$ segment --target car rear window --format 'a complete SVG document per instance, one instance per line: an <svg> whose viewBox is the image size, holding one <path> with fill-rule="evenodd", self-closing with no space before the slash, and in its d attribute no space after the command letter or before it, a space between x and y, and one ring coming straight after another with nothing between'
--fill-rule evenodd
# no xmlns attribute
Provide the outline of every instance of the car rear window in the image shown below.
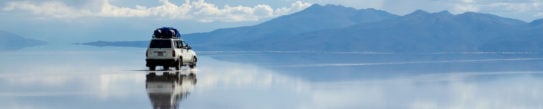
<svg viewBox="0 0 543 109"><path fill-rule="evenodd" d="M169 40L152 40L150 44L150 48L171 48L171 41Z"/></svg>

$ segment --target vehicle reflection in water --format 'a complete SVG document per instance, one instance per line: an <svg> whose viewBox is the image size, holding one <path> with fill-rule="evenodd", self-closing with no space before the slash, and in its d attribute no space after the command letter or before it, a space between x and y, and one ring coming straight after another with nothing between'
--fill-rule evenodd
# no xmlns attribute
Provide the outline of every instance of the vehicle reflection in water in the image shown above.
<svg viewBox="0 0 543 109"><path fill-rule="evenodd" d="M189 95L195 85L197 81L195 73L191 70L190 72L183 74L183 72L177 72L173 73L167 72L162 72L162 75L158 75L154 72L149 72L146 76L146 90L150 100L154 109L178 109L179 103Z"/></svg>

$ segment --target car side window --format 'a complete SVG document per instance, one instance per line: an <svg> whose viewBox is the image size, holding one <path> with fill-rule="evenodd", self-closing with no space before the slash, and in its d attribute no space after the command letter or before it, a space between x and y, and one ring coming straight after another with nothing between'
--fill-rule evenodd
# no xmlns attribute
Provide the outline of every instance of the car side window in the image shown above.
<svg viewBox="0 0 543 109"><path fill-rule="evenodd" d="M173 41L172 45L173 43L173 47L178 47L178 43L175 41Z"/></svg>
<svg viewBox="0 0 543 109"><path fill-rule="evenodd" d="M185 46L181 43L182 42L178 40L176 41L177 45L177 48L183 48Z"/></svg>
<svg viewBox="0 0 543 109"><path fill-rule="evenodd" d="M182 44L185 48L187 46L186 42L182 41Z"/></svg>

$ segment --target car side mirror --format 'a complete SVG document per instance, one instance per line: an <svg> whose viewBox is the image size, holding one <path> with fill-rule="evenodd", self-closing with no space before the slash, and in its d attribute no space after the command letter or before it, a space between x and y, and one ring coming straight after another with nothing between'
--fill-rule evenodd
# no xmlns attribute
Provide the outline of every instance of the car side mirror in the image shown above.
<svg viewBox="0 0 543 109"><path fill-rule="evenodd" d="M188 49L192 49L192 47L187 45L186 48Z"/></svg>

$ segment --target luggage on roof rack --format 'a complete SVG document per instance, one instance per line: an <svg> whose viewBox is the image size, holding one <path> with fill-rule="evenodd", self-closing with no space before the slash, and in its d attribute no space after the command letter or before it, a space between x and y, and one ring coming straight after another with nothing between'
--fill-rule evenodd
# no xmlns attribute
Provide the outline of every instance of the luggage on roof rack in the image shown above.
<svg viewBox="0 0 543 109"><path fill-rule="evenodd" d="M181 36L177 29L170 27L161 27L163 28L159 28L155 30L153 34L153 38L176 38L181 39Z"/></svg>

